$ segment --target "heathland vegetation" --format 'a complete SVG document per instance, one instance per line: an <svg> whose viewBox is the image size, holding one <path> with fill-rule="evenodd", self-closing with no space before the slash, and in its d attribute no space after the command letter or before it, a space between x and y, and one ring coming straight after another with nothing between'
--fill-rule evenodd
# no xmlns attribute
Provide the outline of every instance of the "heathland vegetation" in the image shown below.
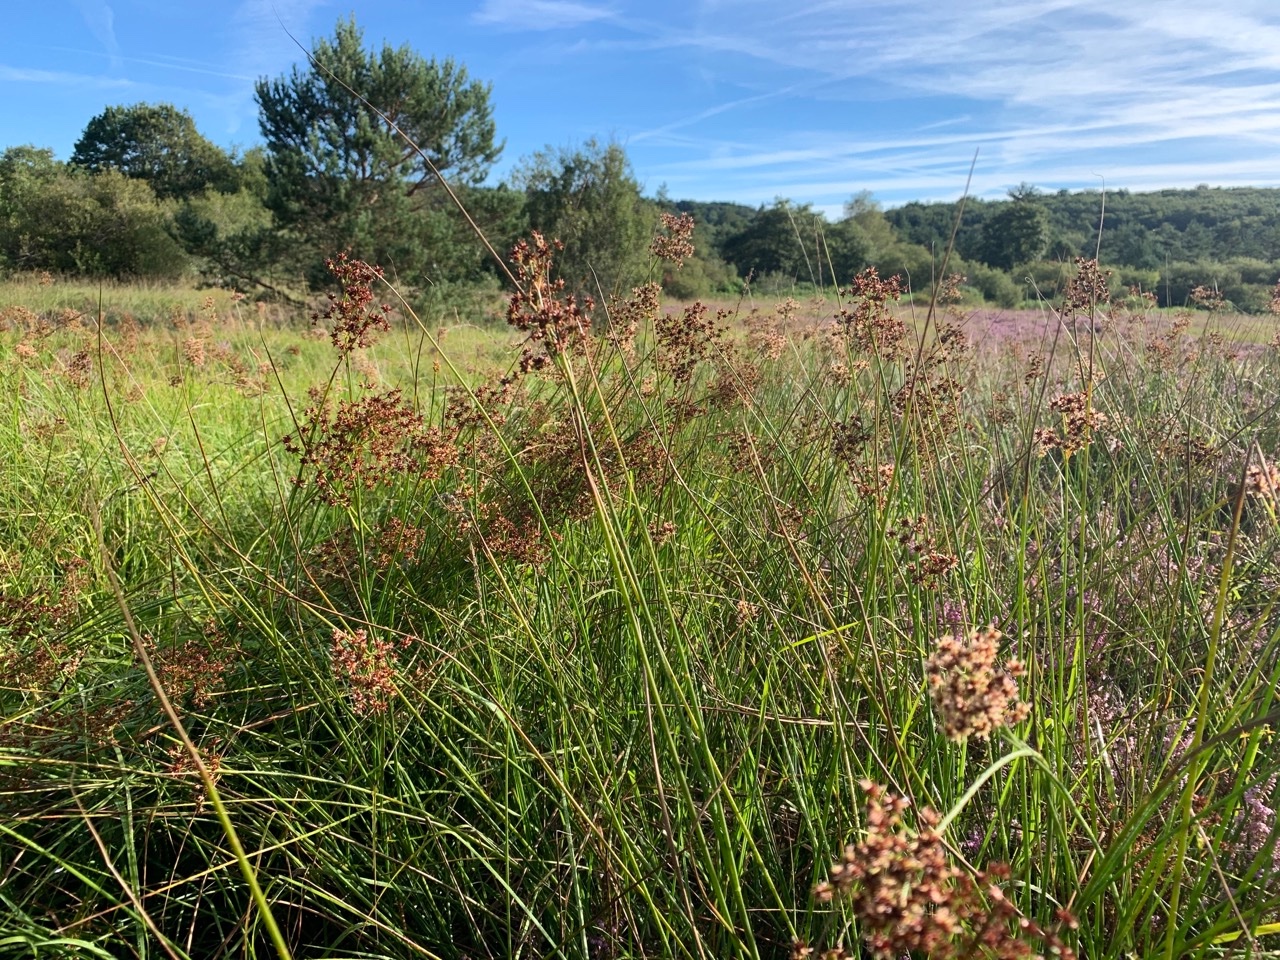
<svg viewBox="0 0 1280 960"><path fill-rule="evenodd" d="M1008 202L882 210L860 195L834 223L792 203L753 208L644 199L617 144L540 152L499 188L482 181L499 148L484 85L404 48L367 52L355 24L343 22L309 68L259 85L265 147L228 156L173 107L117 107L92 120L68 165L35 148L11 148L0 163L0 248L13 275L0 295L0 957L106 957L1022 958L1273 957L1279 928L1280 672L1280 292L1263 232L1268 191L1109 196L1102 237L1165 209L1152 257L1110 269L1093 257L1101 198L1020 190ZM1195 223L1229 214L1247 237L1217 260ZM397 134L353 90L396 106ZM1172 263L1227 272L1186 274L1182 295Z"/></svg>

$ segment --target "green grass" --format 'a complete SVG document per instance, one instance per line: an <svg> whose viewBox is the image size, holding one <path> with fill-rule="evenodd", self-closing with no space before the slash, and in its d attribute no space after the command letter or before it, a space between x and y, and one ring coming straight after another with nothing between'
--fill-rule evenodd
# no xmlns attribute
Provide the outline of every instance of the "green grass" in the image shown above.
<svg viewBox="0 0 1280 960"><path fill-rule="evenodd" d="M1275 858L1280 541L1274 500L1233 496L1246 465L1280 457L1280 352L1169 334L1166 322L1126 316L1089 333L1048 313L1011 335L946 353L920 311L901 355L834 340L818 310L775 329L770 309L724 317L725 337L693 337L692 378L680 381L676 342L644 318L633 350L600 337L560 355L501 389L521 342L502 329L410 316L369 349L340 359L327 340L235 315L234 303L182 327L9 329L0 356L0 659L0 956L266 956L278 952L242 867L250 869L293 957L788 957L794 940L855 951L867 925L850 902L812 897L847 844L865 836L866 779L943 813L949 860L964 872L1007 861L1006 895L1019 912L1050 926L1064 907L1080 922L1063 937L1084 957L1277 955L1272 934L1244 934L1280 920ZM1004 632L1002 657L1018 656L1030 719L987 740L948 741L925 690L925 664L940 635L993 622ZM1038 451L1034 431L1069 429L1050 401L1080 391L1105 418L1081 449ZM140 661L139 642L215 781L202 784ZM69 304L32 285L23 303L39 314ZM395 388L406 407L392 422L370 401ZM1030 377L1029 354L1046 356L1045 374Z"/></svg>

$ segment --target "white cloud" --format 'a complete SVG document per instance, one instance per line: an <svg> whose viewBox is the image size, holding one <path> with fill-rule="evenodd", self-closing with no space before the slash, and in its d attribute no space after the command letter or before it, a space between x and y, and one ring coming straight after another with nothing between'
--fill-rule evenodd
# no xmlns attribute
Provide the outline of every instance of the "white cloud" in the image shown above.
<svg viewBox="0 0 1280 960"><path fill-rule="evenodd" d="M517 30L554 30L580 26L587 23L612 19L614 13L612 8L574 0L484 0L480 10L474 16L475 23L494 25Z"/></svg>

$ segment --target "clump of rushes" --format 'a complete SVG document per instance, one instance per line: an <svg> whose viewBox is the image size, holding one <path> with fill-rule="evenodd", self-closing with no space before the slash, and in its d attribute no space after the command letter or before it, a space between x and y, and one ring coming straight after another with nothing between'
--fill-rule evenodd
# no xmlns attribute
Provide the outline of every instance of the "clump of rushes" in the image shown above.
<svg viewBox="0 0 1280 960"><path fill-rule="evenodd" d="M1003 634L991 625L971 631L967 638L952 633L939 639L935 650L926 661L925 672L930 698L947 737L954 741L962 741L970 737L989 738L994 731L1003 726L1012 726L1027 718L1030 708L1020 700L1016 680L1023 672L1022 664L1016 660L1007 661L1002 668L998 663L999 642Z"/></svg>
<svg viewBox="0 0 1280 960"><path fill-rule="evenodd" d="M817 884L813 893L820 903L841 899L849 901L864 942L877 960L894 960L907 953L918 953L939 960L968 960L973 957L1012 960L1045 956L1034 948L1038 940L1049 956L1070 960L1076 954L1054 933L1020 914L999 885L1010 878L1009 866L998 862L972 876L951 863L940 828L941 817L927 805L917 810L918 829L904 823L911 802L866 779L859 784L867 794L866 831L861 842L847 845L841 859L831 867L830 879ZM1076 923L1068 913L1059 910L1059 919L1069 927ZM805 944L793 956L812 955Z"/></svg>

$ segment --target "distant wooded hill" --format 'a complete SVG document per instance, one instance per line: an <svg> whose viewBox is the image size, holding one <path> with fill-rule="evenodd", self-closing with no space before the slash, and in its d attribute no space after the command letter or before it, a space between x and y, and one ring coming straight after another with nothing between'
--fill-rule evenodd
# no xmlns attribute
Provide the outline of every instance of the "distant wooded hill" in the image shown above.
<svg viewBox="0 0 1280 960"><path fill-rule="evenodd" d="M1023 185L1004 200L967 200L957 236L953 264L986 299L1011 305L1038 290L1045 295L1055 292L1066 267L1076 256L1094 257L1112 268L1116 290L1135 286L1156 294L1163 305L1183 305L1196 285L1215 289L1240 310L1266 309L1280 274L1280 189L1247 187L1131 192L1124 190L1043 193ZM780 202L757 209L739 204L678 201L677 206L698 220L701 241L740 276L778 274L817 281L819 268L843 281L848 267L860 261L914 273L915 288L947 247L959 204L913 202L883 211L865 193L850 201L842 217L831 223L808 207ZM820 221L823 237L813 240L814 219Z"/></svg>

